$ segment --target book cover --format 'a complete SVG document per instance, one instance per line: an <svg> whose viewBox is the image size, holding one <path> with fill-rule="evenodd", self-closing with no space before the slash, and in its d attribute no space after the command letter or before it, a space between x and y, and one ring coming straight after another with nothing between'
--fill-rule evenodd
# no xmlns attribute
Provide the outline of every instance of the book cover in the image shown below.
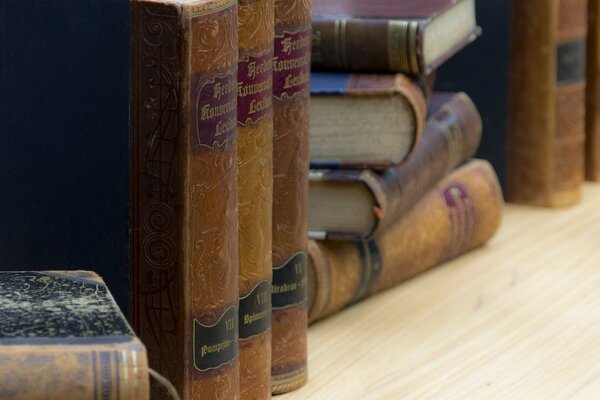
<svg viewBox="0 0 600 400"><path fill-rule="evenodd" d="M310 153L310 168L368 168L380 170L405 161L411 156L417 146L425 123L426 101L423 88L402 74L361 74L312 72L311 76ZM425 80L425 86L432 86L433 76ZM367 134L369 132L377 132L377 137Z"/></svg>
<svg viewBox="0 0 600 400"><path fill-rule="evenodd" d="M586 34L587 20L587 0L567 0L553 1L533 0L529 1L513 1L511 53L509 125L507 165L507 199L512 202L531 205L555 207L571 205L580 201L584 169Z"/></svg>
<svg viewBox="0 0 600 400"><path fill-rule="evenodd" d="M150 366L171 381L184 399L239 398L238 295L238 238L237 107L238 13L236 0L182 1L140 1L132 1L131 8L130 226L131 318L134 329L147 347ZM152 387L152 395L157 398L168 397L162 388Z"/></svg>
<svg viewBox="0 0 600 400"><path fill-rule="evenodd" d="M307 381L307 343L306 272L308 172L309 158L309 94L311 30L311 0L275 0L275 28L273 66L273 91L274 137L273 148L274 160L273 227L272 340L272 377L274 394L288 392L301 386Z"/></svg>
<svg viewBox="0 0 600 400"><path fill-rule="evenodd" d="M319 239L368 239L397 219L404 213L446 174L475 153L482 134L481 118L475 106L465 93L435 94L432 100L433 111L427 121L421 140L413 156L404 164L392 167L380 173L369 170L345 170L339 169L311 170L309 194L309 237ZM358 190L367 191L370 200L351 211L342 205ZM345 228L335 223L339 222L343 223L360 214L367 222L361 230ZM328 193L333 193L337 196L334 200Z"/></svg>
<svg viewBox="0 0 600 400"><path fill-rule="evenodd" d="M10 400L115 399L149 399L149 377L146 351L143 345L133 332L103 281L97 274L87 271L16 272L0 272L0 398Z"/></svg>
<svg viewBox="0 0 600 400"><path fill-rule="evenodd" d="M379 0L366 2L359 0L315 0L313 14L313 67L320 69L348 70L359 72L400 72L408 74L428 74L475 39L480 31L476 24L474 0Z"/></svg>
<svg viewBox="0 0 600 400"><path fill-rule="evenodd" d="M474 159L447 176L418 201L411 210L370 241L310 241L309 250L309 320L313 322L337 312L347 306L376 293L388 289L417 274L477 247L488 241L499 227L502 218L503 202L500 186L496 175L489 163Z"/></svg>
<svg viewBox="0 0 600 400"><path fill-rule="evenodd" d="M271 395L271 318L272 240L273 174L273 151L272 72L274 32L274 0L238 0L239 33L238 90L238 162L239 206L239 297L240 398L250 400L270 399Z"/></svg>

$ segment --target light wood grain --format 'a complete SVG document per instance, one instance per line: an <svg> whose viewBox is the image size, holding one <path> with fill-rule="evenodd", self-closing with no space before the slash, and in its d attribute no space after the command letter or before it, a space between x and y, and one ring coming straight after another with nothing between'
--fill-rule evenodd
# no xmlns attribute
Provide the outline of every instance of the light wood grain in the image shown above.
<svg viewBox="0 0 600 400"><path fill-rule="evenodd" d="M584 189L584 203L571 208L558 210L540 209L511 205L507 206L503 227L488 245L380 295L365 301L309 328L309 384L298 391L276 398L280 400L337 399L600 399L600 186L589 184Z"/></svg>

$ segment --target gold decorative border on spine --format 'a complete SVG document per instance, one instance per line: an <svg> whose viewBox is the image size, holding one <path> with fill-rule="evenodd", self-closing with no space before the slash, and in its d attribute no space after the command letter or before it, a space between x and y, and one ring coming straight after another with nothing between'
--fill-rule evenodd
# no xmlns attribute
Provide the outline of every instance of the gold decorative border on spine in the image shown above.
<svg viewBox="0 0 600 400"><path fill-rule="evenodd" d="M334 49L335 57L337 68L342 69L348 69L347 55L346 40L346 29L347 19L336 19L334 23Z"/></svg>
<svg viewBox="0 0 600 400"><path fill-rule="evenodd" d="M194 17L206 15L221 11L231 7L237 4L237 0L214 0L209 2L199 2L184 8L184 14L188 17Z"/></svg>
<svg viewBox="0 0 600 400"><path fill-rule="evenodd" d="M292 373L288 374L284 374L280 376L273 376L272 393L274 395L286 393L293 391L303 386L306 382L308 378L308 373L307 368L305 365L303 368Z"/></svg>
<svg viewBox="0 0 600 400"><path fill-rule="evenodd" d="M414 74L418 74L421 72L417 56L417 41L419 30L419 21L391 20L388 23L387 35L388 53L388 61L390 69L397 71L403 71Z"/></svg>

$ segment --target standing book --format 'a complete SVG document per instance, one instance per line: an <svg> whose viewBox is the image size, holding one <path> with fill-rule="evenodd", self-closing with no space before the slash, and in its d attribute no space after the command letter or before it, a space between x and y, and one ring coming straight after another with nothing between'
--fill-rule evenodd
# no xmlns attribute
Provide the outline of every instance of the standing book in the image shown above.
<svg viewBox="0 0 600 400"><path fill-rule="evenodd" d="M125 399L149 400L149 377L148 362L145 348L133 332L103 281L97 274L87 271L47 271L43 272L0 272L0 398L8 400Z"/></svg>
<svg viewBox="0 0 600 400"><path fill-rule="evenodd" d="M307 381L307 314L306 301L307 221L309 150L309 100L311 25L311 0L275 0L275 33L273 63L274 160L273 223L272 350L272 377L274 394L285 393L301 386Z"/></svg>
<svg viewBox="0 0 600 400"><path fill-rule="evenodd" d="M272 245L273 147L272 78L272 69L274 26L274 0L238 0L239 32L238 97L239 233L239 291L240 399L245 400L260 400L271 398L271 294L272 264L271 251Z"/></svg>
<svg viewBox="0 0 600 400"><path fill-rule="evenodd" d="M236 0L181 1L135 0L131 7L130 216L131 318L134 328L147 347L150 366L172 381L184 400L239 398L238 316L238 216L237 106L238 13ZM153 398L167 398L167 394L158 387L152 387Z"/></svg>
<svg viewBox="0 0 600 400"><path fill-rule="evenodd" d="M586 36L587 18L587 0L530 0L524 1L514 0L512 4L512 22L509 125L507 166L507 197L509 201L530 205L554 207L571 205L580 201L584 169Z"/></svg>

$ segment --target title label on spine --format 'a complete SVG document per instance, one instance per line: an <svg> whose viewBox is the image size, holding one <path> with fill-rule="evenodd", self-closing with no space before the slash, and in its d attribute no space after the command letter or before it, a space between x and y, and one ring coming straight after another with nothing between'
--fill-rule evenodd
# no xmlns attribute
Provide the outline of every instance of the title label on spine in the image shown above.
<svg viewBox="0 0 600 400"><path fill-rule="evenodd" d="M238 100L237 118L240 125L255 124L261 119L270 114L272 107L272 96L273 84L272 61L273 57L272 52L268 52L258 57L250 56L244 57L238 64L238 86L237 90Z"/></svg>
<svg viewBox="0 0 600 400"><path fill-rule="evenodd" d="M266 332L271 327L271 283L267 281L262 281L256 285L252 291L244 297L240 297L239 316L239 339L246 339Z"/></svg>
<svg viewBox="0 0 600 400"><path fill-rule="evenodd" d="M299 252L290 258L286 263L279 267L273 269L272 298L272 307L275 309L291 306L305 302L307 298L307 262L308 258L306 252Z"/></svg>
<svg viewBox="0 0 600 400"><path fill-rule="evenodd" d="M273 96L278 99L290 98L299 93L308 90L310 77L311 49L311 26L295 31L285 31L279 35L275 35L273 65Z"/></svg>
<svg viewBox="0 0 600 400"><path fill-rule="evenodd" d="M204 325L194 318L193 325L193 359L194 367L199 371L205 371L217 368L234 360L238 354L238 307L231 307L227 309L216 323L212 325Z"/></svg>

